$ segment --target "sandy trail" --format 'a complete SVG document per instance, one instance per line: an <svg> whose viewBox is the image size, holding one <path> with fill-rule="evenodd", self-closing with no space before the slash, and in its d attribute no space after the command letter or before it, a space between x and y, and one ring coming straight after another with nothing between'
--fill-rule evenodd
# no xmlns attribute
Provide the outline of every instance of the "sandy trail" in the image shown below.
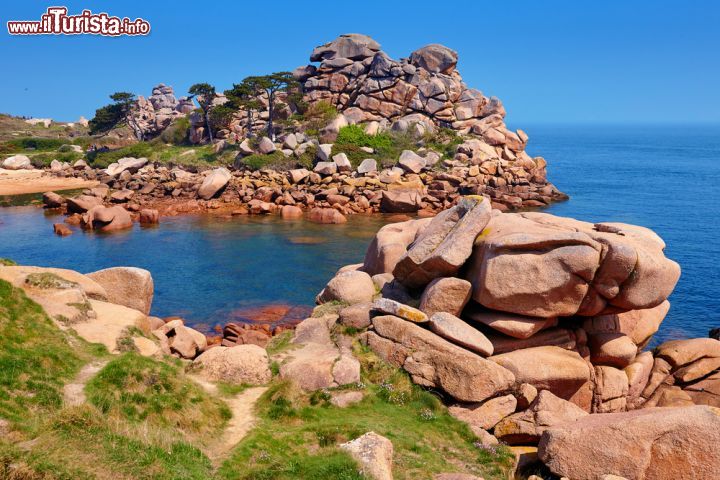
<svg viewBox="0 0 720 480"><path fill-rule="evenodd" d="M230 419L226 428L218 439L209 446L207 454L211 461L215 463L222 459L240 442L255 425L257 418L254 412L254 408L257 401L260 397L267 389L267 387L253 387L246 390L232 398L225 400L232 413L232 418Z"/></svg>
<svg viewBox="0 0 720 480"><path fill-rule="evenodd" d="M217 465L247 434L254 426L257 420L254 410L255 405L257 401L267 389L267 387L251 387L229 399L223 399L232 412L232 416L222 434L205 449L205 453L212 462ZM207 381L196 375L189 375L190 378L211 394L217 394L218 390L215 384Z"/></svg>
<svg viewBox="0 0 720 480"><path fill-rule="evenodd" d="M40 170L7 170L0 168L0 195L15 195L74 189L87 188L91 188L99 184L99 182L75 178L65 178L49 176Z"/></svg>
<svg viewBox="0 0 720 480"><path fill-rule="evenodd" d="M63 390L64 402L66 406L75 406L82 405L86 400L86 396L84 390L85 385L104 367L107 361L100 361L87 364L82 367L78 374L71 383L65 385Z"/></svg>

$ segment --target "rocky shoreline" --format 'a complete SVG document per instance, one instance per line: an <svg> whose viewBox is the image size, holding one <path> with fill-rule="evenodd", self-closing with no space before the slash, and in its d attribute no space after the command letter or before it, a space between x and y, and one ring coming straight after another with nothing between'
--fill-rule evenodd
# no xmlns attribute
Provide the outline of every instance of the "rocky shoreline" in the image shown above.
<svg viewBox="0 0 720 480"><path fill-rule="evenodd" d="M575 480L618 479L713 478L718 475L717 431L720 424L720 341L709 337L669 341L649 351L647 346L671 306L667 300L681 273L678 265L664 256L664 242L649 229L621 223L591 223L540 213L502 213L481 196L467 196L434 217L414 219L381 227L368 247L363 264L343 266L318 295L314 315L292 326L230 322L220 336L206 336L175 317L160 319L149 315L154 289L150 272L124 266L82 275L68 270L0 265L0 278L22 288L63 328L72 328L86 341L104 343L110 352L134 350L149 356L172 356L185 360L188 370L208 381L253 385L265 385L274 375L304 391L328 394L332 404L343 408L363 399L358 343L391 365L405 371L414 383L437 394L454 417L467 424L483 448L509 444L519 472L545 469L556 476ZM392 441L371 432L344 445L371 478L392 480ZM272 336L283 335L290 349L270 350ZM287 314L270 308L256 316L268 320Z"/></svg>

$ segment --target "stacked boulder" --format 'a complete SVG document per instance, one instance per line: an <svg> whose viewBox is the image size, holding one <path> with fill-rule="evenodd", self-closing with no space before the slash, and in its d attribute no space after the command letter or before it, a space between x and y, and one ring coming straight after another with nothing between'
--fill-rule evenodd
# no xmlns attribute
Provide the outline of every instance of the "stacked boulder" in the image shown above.
<svg viewBox="0 0 720 480"><path fill-rule="evenodd" d="M319 303L333 300L353 304L340 312L340 323L367 329L362 340L383 359L406 370L416 384L444 391L451 401L451 412L484 436L491 430L500 441L511 444L537 444L546 430L593 414L700 404L720 406L720 341L708 338L666 342L653 352L644 350L670 308L667 299L679 278L680 266L663 255L664 243L651 229L619 223L594 224L542 213L502 213L491 208L489 200L470 195L437 216L387 225L379 230L368 249L363 264L345 267L318 298ZM346 296L360 289L346 284L343 293L327 294L332 284L348 281L348 271L356 272L357 282L366 282L368 277L380 291L379 296L360 305Z"/></svg>

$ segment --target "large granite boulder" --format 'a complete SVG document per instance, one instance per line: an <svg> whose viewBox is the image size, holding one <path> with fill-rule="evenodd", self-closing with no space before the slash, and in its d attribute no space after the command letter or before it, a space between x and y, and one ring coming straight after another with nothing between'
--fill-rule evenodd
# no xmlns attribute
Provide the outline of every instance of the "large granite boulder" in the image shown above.
<svg viewBox="0 0 720 480"><path fill-rule="evenodd" d="M525 315L543 317L579 315L590 316L628 310L653 308L661 304L671 293L680 275L680 266L663 255L664 243L656 234L645 228L622 224L593 224L541 213L495 214L475 247L467 277L474 285L473 299L489 308Z"/></svg>
<svg viewBox="0 0 720 480"><path fill-rule="evenodd" d="M458 60L458 53L440 44L430 44L413 52L410 57L410 63L418 67L426 70L432 73L438 73L449 74L454 70Z"/></svg>
<svg viewBox="0 0 720 480"><path fill-rule="evenodd" d="M310 61L314 62L335 59L342 59L361 60L373 56L376 52L380 50L380 45L370 37L360 34L343 34L334 40L321 46L315 48L311 54Z"/></svg>
<svg viewBox="0 0 720 480"><path fill-rule="evenodd" d="M409 220L405 222L394 223L383 226L375 235L368 248L364 259L363 270L372 275L387 273L391 273L400 259L405 255L410 244L414 242L416 238L431 221L430 218L415 220Z"/></svg>
<svg viewBox="0 0 720 480"><path fill-rule="evenodd" d="M708 479L720 477L720 451L717 447L720 442L720 409L704 406L681 408L653 408L628 412L585 416L573 422L555 426L544 431L539 446L538 456L556 475L579 480L595 480L603 474L611 474L634 480L673 480L681 478Z"/></svg>
<svg viewBox="0 0 720 480"><path fill-rule="evenodd" d="M86 274L88 277L94 280L104 288L107 293L107 298L109 302L125 306L142 312L146 315L150 313L154 291L154 283L150 272L141 268L131 267L114 267Z"/></svg>
<svg viewBox="0 0 720 480"><path fill-rule="evenodd" d="M224 189L232 178L232 175L226 168L222 167L213 170L206 176L198 190L198 195L201 199L208 200L215 196Z"/></svg>
<svg viewBox="0 0 720 480"><path fill-rule="evenodd" d="M482 197L463 197L456 206L438 214L415 240L406 253L398 262L393 271L395 278L409 288L423 288L434 279L441 277L455 276L471 254L475 240L490 219L491 206L488 200Z"/></svg>
<svg viewBox="0 0 720 480"><path fill-rule="evenodd" d="M211 381L220 381L235 384L261 385L269 382L272 376L266 350L256 345L241 345L233 347L217 346L209 349L195 359L194 366L205 379Z"/></svg>
<svg viewBox="0 0 720 480"><path fill-rule="evenodd" d="M106 232L132 228L132 219L128 211L121 206L107 207L99 205L92 208L83 215L82 220L84 227L90 229Z"/></svg>
<svg viewBox="0 0 720 480"><path fill-rule="evenodd" d="M9 170L15 170L32 169L34 168L31 162L30 158L24 155L19 154L6 158L2 163L2 168Z"/></svg>

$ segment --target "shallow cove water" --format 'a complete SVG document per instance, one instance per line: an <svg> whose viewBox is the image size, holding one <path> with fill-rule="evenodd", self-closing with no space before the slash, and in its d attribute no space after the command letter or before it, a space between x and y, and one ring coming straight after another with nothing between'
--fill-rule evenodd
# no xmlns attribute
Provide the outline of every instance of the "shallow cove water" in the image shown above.
<svg viewBox="0 0 720 480"><path fill-rule="evenodd" d="M140 228L108 235L86 233L76 229L74 235L62 239L52 234L52 224L63 220L34 207L14 206L0 209L0 257L10 258L22 264L64 267L86 272L118 265L133 265L151 270L157 287L152 313L162 316L181 315L194 325L209 327L235 319L288 317L301 318L307 313L317 292L340 266L360 262L373 233L388 220L382 216L355 216L345 225L318 225L302 221L284 221L276 217L237 217L230 219L194 216L165 218L158 227ZM720 325L720 276L717 265L720 255L720 127L533 127L521 126L530 134L529 153L548 158L550 179L572 200L550 206L545 212L591 221L619 221L651 227L667 242L666 254L681 264L684 274L670 299L672 307L655 340L707 335L709 329ZM257 310L268 305L276 306L262 311Z"/></svg>

